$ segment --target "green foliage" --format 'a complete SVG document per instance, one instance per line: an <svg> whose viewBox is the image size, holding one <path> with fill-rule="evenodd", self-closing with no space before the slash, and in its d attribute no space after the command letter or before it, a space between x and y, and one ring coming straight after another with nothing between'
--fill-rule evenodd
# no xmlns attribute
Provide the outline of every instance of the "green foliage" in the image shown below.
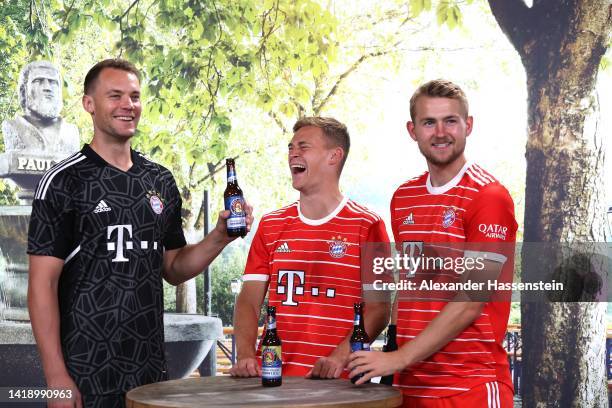
<svg viewBox="0 0 612 408"><path fill-rule="evenodd" d="M18 24L8 12L12 10L4 8L0 12L0 113L1 117L8 117L13 115L16 111L18 107L18 101L16 87L20 67L24 65L27 57L26 46L27 40ZM13 10L20 11L13 5Z"/></svg>
<svg viewBox="0 0 612 408"><path fill-rule="evenodd" d="M85 51L90 54L84 60L95 61L112 54L124 57L136 63L143 70L143 100L145 108L139 132L133 143L135 147L172 170L182 191L191 191L209 188L216 171L222 169L223 158L248 153L263 153L266 145L237 134L236 120L243 115L236 110L248 105L260 110L259 116L272 112L283 121L293 121L297 115L306 111L313 94L314 76L326 73L335 53L334 29L338 21L314 0L283 0L259 2L248 0L203 2L170 0L139 0L128 2L121 0L109 0L98 2L76 0L70 3L56 2L52 14L53 39L63 45L56 50L61 59L73 64L72 55ZM94 43L112 44L109 48L96 51L80 44L84 37ZM190 213L185 225L193 227L197 213ZM186 207L192 207L191 197L184 197ZM89 66L82 66L81 72L79 79ZM284 135L277 130L276 137Z"/></svg>
<svg viewBox="0 0 612 408"><path fill-rule="evenodd" d="M458 4L454 3L450 1L441 1L438 6L436 11L437 21L439 26L446 24L451 30L453 29L462 23L462 15L460 10Z"/></svg>
<svg viewBox="0 0 612 408"><path fill-rule="evenodd" d="M224 326L228 326L233 324L233 315L235 298L231 290L231 281L240 279L243 273L246 260L246 252L235 246L233 246L224 252L222 256L216 260L211 269L212 293L212 312L218 316L222 321Z"/></svg>
<svg viewBox="0 0 612 408"><path fill-rule="evenodd" d="M19 201L17 197L17 188L8 182L4 180L0 179L0 206L18 205Z"/></svg>
<svg viewBox="0 0 612 408"><path fill-rule="evenodd" d="M600 71L608 71L612 66L612 42L610 42L607 47L607 51L602 57L600 61L599 67Z"/></svg>
<svg viewBox="0 0 612 408"><path fill-rule="evenodd" d="M432 3L431 5L431 0L410 0L409 3L411 16L416 17L424 11L430 11L431 9Z"/></svg>
<svg viewBox="0 0 612 408"><path fill-rule="evenodd" d="M452 30L462 25L463 19L462 12L460 6L461 4L469 5L473 3L473 0L440 0L435 7L436 21L439 26L443 26L445 25ZM432 10L432 0L409 0L410 13L414 18L424 12L428 12Z"/></svg>
<svg viewBox="0 0 612 408"><path fill-rule="evenodd" d="M511 307L509 319L509 324L521 324L521 313L520 302L511 302Z"/></svg>
<svg viewBox="0 0 612 408"><path fill-rule="evenodd" d="M247 253L244 246L239 243L230 245L215 261L210 267L211 279L212 300L211 307L213 315L219 317L222 321L224 326L231 326L233 323L233 314L234 310L235 296L231 291L231 284L232 280L238 280L242 277ZM175 295L176 287L164 282L164 299L165 311L173 313L176 309L176 304ZM198 300L197 309L197 313L204 313L202 301L204 297L203 288L203 275L201 274L196 277L196 296Z"/></svg>
<svg viewBox="0 0 612 408"><path fill-rule="evenodd" d="M50 21L48 0L15 0L2 5L0 12L0 27L8 26L10 31L16 34L19 38L12 46L25 45L20 51L27 52L30 60L45 58L50 58L52 54L49 39L50 30L49 25Z"/></svg>
<svg viewBox="0 0 612 408"><path fill-rule="evenodd" d="M176 287L171 285L164 281L163 284L163 290L164 312L176 312Z"/></svg>

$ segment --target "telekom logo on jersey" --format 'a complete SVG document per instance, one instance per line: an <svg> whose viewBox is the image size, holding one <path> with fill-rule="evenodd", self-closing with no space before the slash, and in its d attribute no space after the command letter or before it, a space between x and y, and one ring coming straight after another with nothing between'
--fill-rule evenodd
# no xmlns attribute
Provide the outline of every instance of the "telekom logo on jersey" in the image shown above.
<svg viewBox="0 0 612 408"><path fill-rule="evenodd" d="M301 270L278 270L278 279L277 294L285 294L287 295L286 299L282 302L283 305L290 306L297 306L300 304L294 297L304 295L305 289L305 271ZM330 298L335 298L335 288L327 288L325 292L325 297ZM310 289L311 296L318 297L320 292L318 286L311 286ZM286 284L283 283L286 276Z"/></svg>
<svg viewBox="0 0 612 408"><path fill-rule="evenodd" d="M115 256L112 260L112 262L128 262L129 260L125 255L125 250L133 250L133 241L129 240L132 238L132 225L127 224L125 225L113 225L107 227L107 239L111 242L107 242L107 250L110 252L116 251ZM140 241L140 249L146 250L149 246L149 241ZM153 242L153 249L156 250L158 245L157 242ZM117 236L115 240L111 241L113 235Z"/></svg>
<svg viewBox="0 0 612 408"><path fill-rule="evenodd" d="M299 304L293 300L294 294L298 295L302 295L304 291L304 285L303 287L305 273L304 271L286 270L278 270L278 282L277 293L282 294L287 293L287 298L282 304L292 306L296 306ZM281 284L285 275L287 275L287 286ZM297 282L295 281L295 277L298 277L299 281Z"/></svg>

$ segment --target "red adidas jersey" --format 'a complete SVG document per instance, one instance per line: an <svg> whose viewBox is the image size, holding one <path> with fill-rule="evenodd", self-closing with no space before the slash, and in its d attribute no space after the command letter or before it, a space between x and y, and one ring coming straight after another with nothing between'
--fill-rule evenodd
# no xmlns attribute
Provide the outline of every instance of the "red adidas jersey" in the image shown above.
<svg viewBox="0 0 612 408"><path fill-rule="evenodd" d="M441 246L440 243L467 243L458 245L469 245L482 246L485 256L490 260L503 263L501 274L503 281L512 281L514 248L517 226L514 215L514 204L507 190L491 175L475 164L466 164L450 182L440 187L432 187L428 172L401 185L395 192L391 202L391 221L395 241L405 248L419 248L414 244ZM417 397L442 397L461 393L481 384L493 381L500 381L512 387L506 352L501 345L506 331L510 307L509 301L487 302L479 317L452 341L428 358L395 375L394 385L400 387L405 395ZM398 307L397 329L399 346L408 342L420 333L447 303L430 299L423 301L400 301Z"/></svg>
<svg viewBox="0 0 612 408"><path fill-rule="evenodd" d="M362 300L362 285L360 245L365 242L389 242L384 223L379 216L354 202L345 198L333 212L322 220L310 220L300 213L299 202L263 216L250 248L243 280L269 281L268 291L269 305L276 306L277 330L282 342L283 375L303 376L311 369L318 358L328 356L345 337L351 333L353 326L353 304Z"/></svg>

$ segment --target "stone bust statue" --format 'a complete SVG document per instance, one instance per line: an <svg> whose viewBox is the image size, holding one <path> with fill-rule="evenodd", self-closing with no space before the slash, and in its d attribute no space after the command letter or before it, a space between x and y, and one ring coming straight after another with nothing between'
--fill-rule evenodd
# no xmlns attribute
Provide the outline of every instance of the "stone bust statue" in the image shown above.
<svg viewBox="0 0 612 408"><path fill-rule="evenodd" d="M61 79L59 71L54 65L46 61L36 61L25 66L20 73L19 82L19 102L25 114L3 122L2 127L6 152L18 152L41 153L48 155L65 157L79 149L79 133L76 126L65 122L60 115L63 105Z"/></svg>

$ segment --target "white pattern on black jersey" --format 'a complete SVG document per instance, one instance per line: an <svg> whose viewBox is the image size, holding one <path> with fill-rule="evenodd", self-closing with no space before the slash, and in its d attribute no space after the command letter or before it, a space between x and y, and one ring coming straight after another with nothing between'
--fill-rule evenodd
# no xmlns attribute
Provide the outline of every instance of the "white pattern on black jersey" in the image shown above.
<svg viewBox="0 0 612 408"><path fill-rule="evenodd" d="M65 261L59 284L59 294L62 348L67 367L82 394L121 394L136 386L165 379L162 276L163 251L185 246L180 217L181 199L172 175L166 168L145 159L136 152L132 152L133 165L126 173L108 164L86 144L82 151L59 163L46 173L39 184L33 204L28 239L28 254L54 256ZM159 205L160 199L164 209L158 215L152 205L153 201Z"/></svg>

